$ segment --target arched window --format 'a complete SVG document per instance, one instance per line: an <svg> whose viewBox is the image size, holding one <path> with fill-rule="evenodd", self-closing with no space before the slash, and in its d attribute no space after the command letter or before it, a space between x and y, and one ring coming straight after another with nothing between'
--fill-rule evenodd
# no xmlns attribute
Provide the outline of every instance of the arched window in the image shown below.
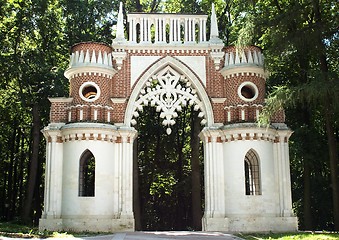
<svg viewBox="0 0 339 240"><path fill-rule="evenodd" d="M80 159L79 170L79 196L90 197L94 196L95 194L95 160L94 156L91 151L87 150L82 154L82 155Z"/></svg>
<svg viewBox="0 0 339 240"><path fill-rule="evenodd" d="M260 172L259 159L256 153L253 149L252 149L247 152L247 153L244 160L245 182L245 191L246 195L261 195L261 189Z"/></svg>

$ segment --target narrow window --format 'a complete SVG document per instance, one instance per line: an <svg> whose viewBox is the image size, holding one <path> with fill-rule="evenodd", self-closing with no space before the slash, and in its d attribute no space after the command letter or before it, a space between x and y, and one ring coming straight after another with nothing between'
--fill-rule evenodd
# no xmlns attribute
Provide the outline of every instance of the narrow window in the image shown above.
<svg viewBox="0 0 339 240"><path fill-rule="evenodd" d="M257 155L253 149L252 149L247 152L244 162L245 182L245 191L246 195L261 195L260 171L259 160Z"/></svg>
<svg viewBox="0 0 339 240"><path fill-rule="evenodd" d="M95 192L95 159L91 151L87 150L82 154L82 155L80 159L79 170L79 196L86 197L93 197Z"/></svg>

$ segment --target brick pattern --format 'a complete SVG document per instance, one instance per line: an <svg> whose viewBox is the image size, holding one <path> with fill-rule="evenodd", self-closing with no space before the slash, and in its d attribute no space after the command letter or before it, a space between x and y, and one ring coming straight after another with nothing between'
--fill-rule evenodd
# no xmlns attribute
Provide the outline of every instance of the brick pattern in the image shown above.
<svg viewBox="0 0 339 240"><path fill-rule="evenodd" d="M96 83L99 87L101 93L99 98L93 102L90 103L93 104L110 105L111 89L111 79L103 77L104 76L90 75L84 75L82 76L78 76L71 79L70 84L70 95L74 100L73 99L73 104L88 104L88 102L83 100L80 96L79 94L79 90L82 84L86 82L92 82Z"/></svg>
<svg viewBox="0 0 339 240"><path fill-rule="evenodd" d="M113 122L115 122L120 123L124 121L124 117L127 104L128 103L115 103L112 105L114 110L112 115L111 116Z"/></svg>
<svg viewBox="0 0 339 240"><path fill-rule="evenodd" d="M278 111L272 116L271 121L273 123L284 123L285 121L285 112L284 110L280 110Z"/></svg>
<svg viewBox="0 0 339 240"><path fill-rule="evenodd" d="M256 122L259 115L262 110L263 106L254 104L255 105L250 105L244 104L246 105L239 105L235 107L226 107L225 110L225 123L230 123L249 122Z"/></svg>
<svg viewBox="0 0 339 240"><path fill-rule="evenodd" d="M51 103L50 114L50 122L53 123L63 123L67 121L67 114L66 109L69 105L69 102L53 102Z"/></svg>
<svg viewBox="0 0 339 240"><path fill-rule="evenodd" d="M224 108L224 104L222 103L213 103L212 106L213 110L214 120L216 123L221 123L225 122L225 118L224 113L225 112Z"/></svg>
<svg viewBox="0 0 339 240"><path fill-rule="evenodd" d="M187 51L180 49L178 50L159 50L155 51L145 50L126 50L127 56L123 62L121 69L116 73L112 79L106 77L93 74L86 74L74 76L70 81L70 95L73 99L73 103L53 103L51 109L51 122L68 122L85 121L114 122L118 123L123 122L128 99L134 86L130 86L131 68L131 56L204 56L206 60L206 93L212 98L226 98L225 103L212 103L214 118L216 123L250 122L256 121L258 110L261 111L265 96L265 78L260 76L254 76L252 73L235 75L225 79L216 68L208 50L191 50ZM93 102L87 102L80 98L79 93L79 89L82 84L89 81L94 82L100 87L101 93L100 97ZM250 102L242 100L238 95L238 88L245 80L254 83L258 89L258 97L254 100ZM72 52L90 49L90 54L94 51L113 52L110 46L100 43L89 42L74 45L71 50ZM278 113L273 117L272 122L284 122L284 111ZM126 98L126 103L112 103L111 98ZM237 51L234 46L225 47L224 52ZM250 45L247 49L260 52L260 48Z"/></svg>
<svg viewBox="0 0 339 240"><path fill-rule="evenodd" d="M106 122L111 123L113 122L112 117L114 113L113 108L111 107L96 105L74 105L66 109L67 113L67 121L65 122Z"/></svg>
<svg viewBox="0 0 339 240"><path fill-rule="evenodd" d="M224 81L223 77L215 68L214 62L213 62L212 58L208 57L207 56L206 63L207 81L206 79L207 94L211 97L225 97L226 95L226 90L224 86ZM223 62L221 62L221 65L223 65Z"/></svg>
<svg viewBox="0 0 339 240"><path fill-rule="evenodd" d="M228 78L224 80L226 92L226 95L227 99L225 103L225 106L235 106L241 104L262 104L264 103L265 95L265 79L260 77L254 76L238 76L234 77ZM240 85L244 82L248 82L246 81L254 83L257 86L258 90L258 96L254 101L248 102L241 99L238 94L238 89Z"/></svg>

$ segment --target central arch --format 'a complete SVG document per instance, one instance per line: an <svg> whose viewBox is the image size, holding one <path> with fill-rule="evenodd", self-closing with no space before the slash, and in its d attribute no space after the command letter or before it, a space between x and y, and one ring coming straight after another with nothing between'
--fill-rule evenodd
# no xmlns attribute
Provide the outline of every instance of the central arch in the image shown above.
<svg viewBox="0 0 339 240"><path fill-rule="evenodd" d="M212 126L214 123L214 119L212 106L208 96L204 87L200 80L192 70L186 65L176 58L171 56L167 56L160 59L151 66L148 70L143 73L135 85L134 89L133 89L128 102L127 105L125 114L124 125L129 127L133 124L132 117L133 119L133 114L137 106L136 103L143 89L147 86L147 82L156 74L167 68L171 68L176 72L185 77L189 82L191 86L191 89L195 89L198 97L201 103L200 110L204 113L206 121L205 125L208 127Z"/></svg>

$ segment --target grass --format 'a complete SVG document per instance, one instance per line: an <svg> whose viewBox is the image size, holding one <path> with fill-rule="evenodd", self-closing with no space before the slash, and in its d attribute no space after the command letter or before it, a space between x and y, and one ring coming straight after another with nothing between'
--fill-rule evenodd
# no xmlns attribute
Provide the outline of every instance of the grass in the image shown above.
<svg viewBox="0 0 339 240"><path fill-rule="evenodd" d="M100 235L104 233L88 233L90 232L82 233L77 233L57 232L45 231L41 232L35 227L30 227L19 223L7 222L0 222L0 237L17 238L69 238L89 236ZM272 240L332 240L339 239L339 233L323 232L297 232L295 233L270 233L260 234L256 233L250 234L236 234L237 236L246 240L263 240L267 239Z"/></svg>
<svg viewBox="0 0 339 240"><path fill-rule="evenodd" d="M267 239L272 240L332 240L339 239L339 233L323 232L297 232L295 233L273 233L259 234L255 233L251 234L237 234L238 237L248 240L263 240Z"/></svg>
<svg viewBox="0 0 339 240"><path fill-rule="evenodd" d="M0 237L17 238L67 238L71 238L75 237L74 235L66 232L62 232L42 231L44 232L39 231L37 227L32 227L18 223L10 222L0 222ZM82 236L93 235L93 234L78 233L77 236Z"/></svg>

